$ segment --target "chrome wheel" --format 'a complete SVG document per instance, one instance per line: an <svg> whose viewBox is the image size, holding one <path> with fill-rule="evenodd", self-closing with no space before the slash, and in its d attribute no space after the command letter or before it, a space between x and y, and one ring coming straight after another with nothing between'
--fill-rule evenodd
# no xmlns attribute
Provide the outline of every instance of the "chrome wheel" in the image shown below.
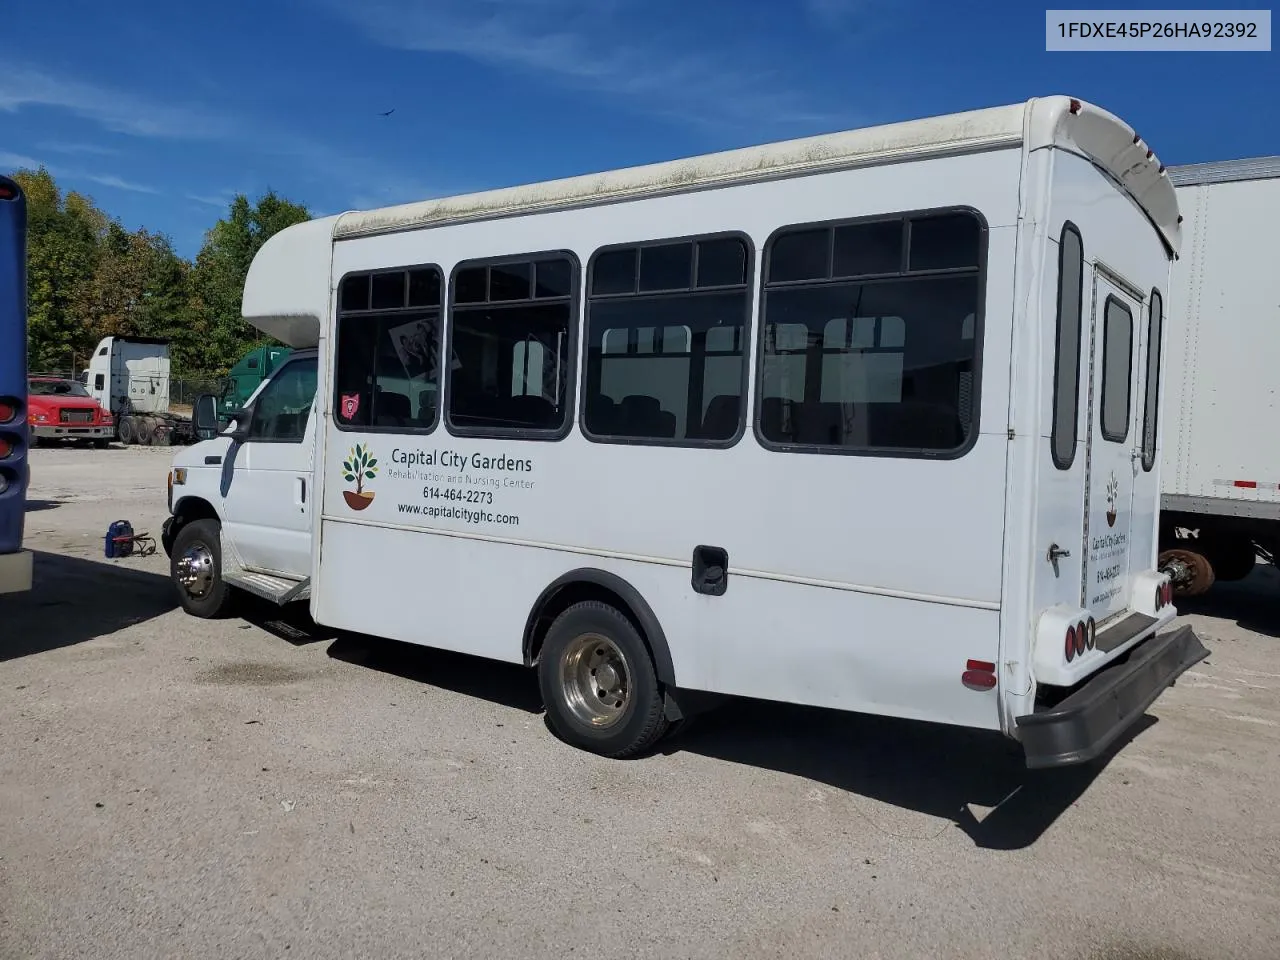
<svg viewBox="0 0 1280 960"><path fill-rule="evenodd" d="M176 566L178 583L191 598L199 599L208 594L214 583L215 569L214 559L211 550L203 543L195 542L178 558Z"/></svg>
<svg viewBox="0 0 1280 960"><path fill-rule="evenodd" d="M564 702L578 719L591 726L602 729L612 727L626 715L632 692L626 657L614 642L601 634L587 633L574 638L566 647L561 659L560 678Z"/></svg>

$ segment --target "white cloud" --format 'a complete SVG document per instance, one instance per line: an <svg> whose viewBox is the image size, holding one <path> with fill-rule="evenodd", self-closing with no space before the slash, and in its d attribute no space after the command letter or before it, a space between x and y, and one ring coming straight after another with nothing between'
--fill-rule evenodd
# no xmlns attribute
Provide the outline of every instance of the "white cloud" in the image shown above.
<svg viewBox="0 0 1280 960"><path fill-rule="evenodd" d="M452 54L493 65L537 73L564 84L630 99L642 111L708 124L748 122L755 127L826 119L804 95L791 88L761 51L729 47L723 29L699 32L686 18L664 16L657 3L634 0L367 0L320 0L338 15L347 18L376 42L391 48L440 54Z"/></svg>
<svg viewBox="0 0 1280 960"><path fill-rule="evenodd" d="M185 194L185 198L194 202L218 208L227 208L234 197L234 192L229 192L224 195L211 195L192 193Z"/></svg>
<svg viewBox="0 0 1280 960"><path fill-rule="evenodd" d="M237 123L199 105L175 106L106 86L68 78L54 77L33 68L14 64L0 64L0 111L14 112L35 107L64 109L108 131L144 138L200 142L215 141L255 156L272 156L288 161L291 172L325 185L326 194L337 184L357 183L369 186L388 203L429 195L430 189L380 161L335 150L326 143L244 117ZM160 193L158 189L107 173L88 174L49 167L56 175L87 180L111 188L143 193ZM233 196L195 188L188 193L188 198L210 206L225 207ZM83 142L45 145L50 151L62 148L63 153L105 153L111 148L98 148ZM15 166L37 165L33 159L10 154Z"/></svg>
<svg viewBox="0 0 1280 960"><path fill-rule="evenodd" d="M26 155L5 151L0 151L0 170L11 173L19 169L37 169L43 164L38 160Z"/></svg>
<svg viewBox="0 0 1280 960"><path fill-rule="evenodd" d="M159 189L146 185L126 180L117 176L108 174L85 173L80 175L80 178L107 187L132 192L157 195L161 193Z"/></svg>
<svg viewBox="0 0 1280 960"><path fill-rule="evenodd" d="M38 70L11 63L0 65L0 110L11 112L33 106L62 109L89 120L110 131L139 137L208 140L219 139L230 134L233 128L227 119L192 106L170 106L145 100L120 90L50 75Z"/></svg>

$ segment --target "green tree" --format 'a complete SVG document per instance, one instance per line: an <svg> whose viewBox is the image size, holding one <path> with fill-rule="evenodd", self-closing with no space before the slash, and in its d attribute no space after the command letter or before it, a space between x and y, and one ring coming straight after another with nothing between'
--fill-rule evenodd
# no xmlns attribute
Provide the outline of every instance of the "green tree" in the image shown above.
<svg viewBox="0 0 1280 960"><path fill-rule="evenodd" d="M62 194L51 174L45 169L17 171L14 176L28 196L28 285L29 365L34 369L69 366L86 356L94 345L93 334L77 316L74 305L97 268L99 244L108 227L108 218L87 198L75 193Z"/></svg>
<svg viewBox="0 0 1280 960"><path fill-rule="evenodd" d="M98 339L104 336L137 336L162 337L174 341L175 353L194 350L191 316L189 265L176 255L168 238L142 229L131 233L113 221L107 227L99 247L96 267L91 278L79 288L73 307L91 336Z"/></svg>
<svg viewBox="0 0 1280 960"><path fill-rule="evenodd" d="M252 204L244 194L237 195L230 205L229 213L209 230L192 270L193 310L200 343L204 346L205 371L223 373L251 346L263 339L242 320L241 311L243 286L253 257L269 238L284 228L311 219L306 207L287 200L270 191Z"/></svg>

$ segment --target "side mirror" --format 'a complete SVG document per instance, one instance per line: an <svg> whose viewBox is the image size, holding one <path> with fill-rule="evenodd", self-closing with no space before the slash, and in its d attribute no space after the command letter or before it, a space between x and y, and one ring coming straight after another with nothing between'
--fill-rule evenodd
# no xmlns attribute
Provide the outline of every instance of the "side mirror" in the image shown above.
<svg viewBox="0 0 1280 960"><path fill-rule="evenodd" d="M196 397L193 406L193 424L197 436L203 439L209 439L216 435L218 429L217 406L217 398L211 394L201 394Z"/></svg>
<svg viewBox="0 0 1280 960"><path fill-rule="evenodd" d="M253 415L252 407L246 406L229 414L230 429L224 434L231 438L233 442L240 444L246 442L249 438L250 427Z"/></svg>

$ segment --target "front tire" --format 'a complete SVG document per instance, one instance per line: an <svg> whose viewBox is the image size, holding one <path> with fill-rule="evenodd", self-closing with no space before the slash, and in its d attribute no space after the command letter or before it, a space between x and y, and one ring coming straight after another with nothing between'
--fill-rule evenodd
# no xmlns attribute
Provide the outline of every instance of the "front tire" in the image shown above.
<svg viewBox="0 0 1280 960"><path fill-rule="evenodd" d="M539 683L551 731L566 743L597 754L618 759L634 757L650 749L668 730L661 690L651 657L641 636L629 619L618 608L596 601L583 601L567 609L552 624L542 649L538 667Z"/></svg>
<svg viewBox="0 0 1280 960"><path fill-rule="evenodd" d="M234 597L233 591L222 578L222 562L220 546L220 525L217 520L204 519L189 522L182 527L175 538L171 555L171 576L182 606L187 613L200 618L211 619L226 616L230 611Z"/></svg>

